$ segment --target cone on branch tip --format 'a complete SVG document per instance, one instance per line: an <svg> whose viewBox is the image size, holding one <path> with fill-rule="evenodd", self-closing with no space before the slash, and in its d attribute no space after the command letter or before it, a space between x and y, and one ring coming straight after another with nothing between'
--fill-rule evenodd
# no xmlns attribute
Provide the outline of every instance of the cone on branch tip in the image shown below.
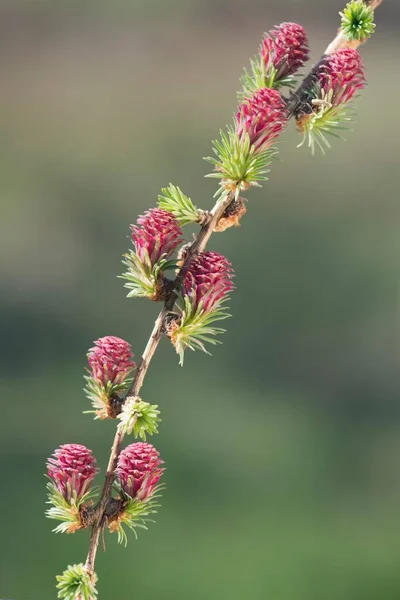
<svg viewBox="0 0 400 600"><path fill-rule="evenodd" d="M120 413L123 401L123 397L130 385L132 380L130 376L136 367L133 357L134 357L130 344L121 338L114 336L106 336L95 341L93 346L88 353L88 374L85 378L87 383L85 390L88 399L92 402L93 410L85 412L95 413L95 419L114 418Z"/></svg>

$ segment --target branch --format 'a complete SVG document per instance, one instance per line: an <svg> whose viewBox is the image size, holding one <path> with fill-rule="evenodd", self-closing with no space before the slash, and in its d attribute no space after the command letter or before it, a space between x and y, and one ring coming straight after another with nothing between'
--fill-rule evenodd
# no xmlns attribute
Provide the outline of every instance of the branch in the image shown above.
<svg viewBox="0 0 400 600"><path fill-rule="evenodd" d="M213 232L215 226L226 208L233 199L234 193L228 193L220 198L210 212L211 218L207 224L202 227L195 241L191 244L186 257L174 282L173 288L166 301L162 310L158 316L136 372L135 377L129 390L127 396L138 396L151 361L155 353L163 333L166 318L174 306L182 282L191 261L198 254L203 252ZM104 513L110 497L114 478L114 474L124 435L121 430L117 430L112 446L104 484L97 510L97 519L93 525L90 540L90 545L86 563L87 572L93 573L95 560L101 532L105 524L105 517Z"/></svg>
<svg viewBox="0 0 400 600"><path fill-rule="evenodd" d="M173 283L172 289L165 302L163 308L158 316L136 372L133 382L126 396L138 396L153 357L156 351L164 331L166 320L174 306L177 299L179 290L192 259L204 250L218 222L224 211L234 198L234 192L224 193L216 203L210 213L211 219L202 226L196 239L189 247L184 261L176 278ZM94 565L101 532L106 524L105 510L111 496L114 474L124 435L118 428L112 446L103 488L100 500L96 510L96 518L92 528L89 550L86 562L85 568L91 575L94 571ZM363 42L349 42L340 29L337 35L327 48L320 61L314 66L298 88L291 96L287 103L287 109L290 117L294 116L301 106L321 63L326 56L344 47L357 47ZM370 5L373 9L379 6L384 0L364 0L366 4Z"/></svg>

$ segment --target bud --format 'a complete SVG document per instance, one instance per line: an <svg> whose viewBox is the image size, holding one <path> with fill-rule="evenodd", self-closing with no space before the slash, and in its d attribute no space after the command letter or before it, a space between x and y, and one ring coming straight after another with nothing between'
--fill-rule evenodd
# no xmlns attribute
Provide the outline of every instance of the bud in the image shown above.
<svg viewBox="0 0 400 600"><path fill-rule="evenodd" d="M122 490L129 496L134 499L142 501L146 500L151 497L163 473L164 469L159 467L163 463L157 450L151 444L142 442L137 442L126 447L119 455L116 471Z"/></svg>
<svg viewBox="0 0 400 600"><path fill-rule="evenodd" d="M117 428L125 434L131 434L133 431L135 438L139 437L145 441L147 434L152 435L158 433L158 425L161 420L159 417L160 412L157 405L151 405L145 402L138 396L127 397L124 403L122 410L118 417L120 422Z"/></svg>
<svg viewBox="0 0 400 600"><path fill-rule="evenodd" d="M59 589L58 598L68 600L96 600L97 594L96 586L97 576L95 573L91 574L81 562L80 564L70 565L68 567L62 574L63 575L56 576L58 583L56 587Z"/></svg>
<svg viewBox="0 0 400 600"><path fill-rule="evenodd" d="M201 223L203 211L198 209L193 203L191 199L181 191L180 187L169 184L168 188L162 188L162 193L158 197L158 207L170 213L176 218L180 226L190 223Z"/></svg>
<svg viewBox="0 0 400 600"><path fill-rule="evenodd" d="M182 242L182 231L176 218L169 211L158 208L154 208L147 211L144 215L139 217L137 221L138 225L131 226L132 234L132 240L134 244L136 254L144 265L148 260L153 266L157 264L160 259L169 257Z"/></svg>
<svg viewBox="0 0 400 600"><path fill-rule="evenodd" d="M78 502L89 492L93 481L98 471L96 467L96 460L89 449L83 445L77 444L65 444L56 449L52 457L49 458L47 465L48 475L67 503Z"/></svg>
<svg viewBox="0 0 400 600"><path fill-rule="evenodd" d="M278 91L272 89L264 88L257 92L249 99L245 100L239 105L239 109L237 115L237 133L241 140L246 134L249 136L251 147L252 145L257 153L270 147L274 140L281 132L287 121L287 115L285 102Z"/></svg>
<svg viewBox="0 0 400 600"><path fill-rule="evenodd" d="M264 39L262 43L261 51L266 73L273 77L273 83L276 85L295 73L301 67L306 63L309 57L308 37L303 27L295 23L285 22L271 30Z"/></svg>

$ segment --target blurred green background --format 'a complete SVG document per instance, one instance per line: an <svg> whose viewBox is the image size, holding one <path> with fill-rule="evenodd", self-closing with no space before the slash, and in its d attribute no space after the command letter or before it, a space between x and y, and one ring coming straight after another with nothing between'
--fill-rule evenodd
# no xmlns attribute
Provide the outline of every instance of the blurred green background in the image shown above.
<svg viewBox="0 0 400 600"><path fill-rule="evenodd" d="M376 13L377 34L362 50L369 84L360 101L355 129L346 143L336 141L326 157L308 155L291 123L280 144L280 157L263 189L249 193L248 212L241 227L213 237L210 247L225 254L234 263L237 284L223 345L213 349L213 357L188 353L183 370L167 341L162 341L141 395L162 408L163 423L156 444L165 460L167 488L156 523L124 549L107 535L107 553L99 552L97 567L101 599L220 600L397 600L400 596L400 475L399 334L400 204L399 200L398 41L400 6L387 0ZM140 358L159 306L127 298L117 275L122 271L120 257L129 246L129 226L143 210L154 205L161 186L175 182L203 208L211 207L215 182L203 178L210 168L200 158L210 154L210 141L233 114L239 75L258 46L263 31L284 20L296 20L308 29L315 61L335 33L342 1L288 0L100 0L40 1L2 0L0 7L0 68L1 326L2 464L0 597L15 600L49 600L55 597L55 575L87 555L88 532L65 536L51 534L53 523L45 519L45 461L59 443L85 443L105 466L115 425L80 414L89 407L82 391L86 352L96 338L109 334L127 338Z"/></svg>

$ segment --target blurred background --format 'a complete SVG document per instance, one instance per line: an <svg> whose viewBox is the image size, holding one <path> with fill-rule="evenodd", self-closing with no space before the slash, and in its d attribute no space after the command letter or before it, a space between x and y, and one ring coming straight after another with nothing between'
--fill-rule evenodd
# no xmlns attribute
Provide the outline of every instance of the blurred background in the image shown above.
<svg viewBox="0 0 400 600"><path fill-rule="evenodd" d="M377 33L362 50L369 85L361 97L355 126L346 143L337 141L326 157L308 155L291 123L280 144L280 158L263 188L248 194L248 212L240 228L213 236L210 247L227 255L236 269L236 286L223 345L213 349L213 356L188 353L183 370L167 340L162 341L143 388L142 398L161 406L163 421L156 444L166 462L166 490L156 524L124 548L106 535L107 553L99 552L97 566L101 599L192 600L373 600L398 600L400 593L400 506L399 301L400 240L398 82L400 5L387 0L376 13ZM45 519L45 460L60 443L75 442L90 446L104 469L115 427L113 422L96 422L81 412L89 407L82 390L86 351L98 337L115 334L129 340L139 358L160 307L149 302L126 299L121 280L121 256L129 246L129 225L147 208L155 205L160 188L173 181L201 207L211 208L215 182L203 178L210 168L201 158L210 154L210 141L232 117L241 70L256 51L263 32L285 19L300 22L308 30L315 62L335 33L342 1L288 0L72 0L68 2L3 0L0 5L0 101L1 391L4 406L1 430L3 492L1 496L2 548L0 597L15 600L49 600L55 598L55 575L72 563L86 560L88 531L67 537L50 533L55 523Z"/></svg>

